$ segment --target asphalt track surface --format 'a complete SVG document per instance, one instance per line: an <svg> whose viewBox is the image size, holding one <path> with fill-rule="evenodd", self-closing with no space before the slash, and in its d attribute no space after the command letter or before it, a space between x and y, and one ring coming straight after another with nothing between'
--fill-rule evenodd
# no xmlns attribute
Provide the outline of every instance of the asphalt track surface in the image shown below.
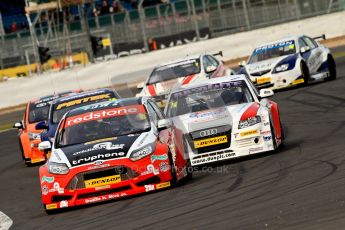
<svg viewBox="0 0 345 230"><path fill-rule="evenodd" d="M0 210L13 219L13 229L182 229L328 229L344 229L345 221L345 57L337 59L338 78L334 81L321 83L277 93L272 99L279 103L281 116L286 133L285 147L278 153L271 153L226 162L210 167L206 171L194 173L194 179L175 188L116 201L76 209L53 215L46 215L41 204L38 174L38 167L25 167L20 157L15 130L0 133Z"/></svg>

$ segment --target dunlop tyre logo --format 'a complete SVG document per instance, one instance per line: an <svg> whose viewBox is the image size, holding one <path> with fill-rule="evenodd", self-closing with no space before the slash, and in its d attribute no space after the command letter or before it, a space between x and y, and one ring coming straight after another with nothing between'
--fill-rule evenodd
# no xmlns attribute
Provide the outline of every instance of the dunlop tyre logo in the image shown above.
<svg viewBox="0 0 345 230"><path fill-rule="evenodd" d="M85 187L87 188L91 188L96 187L103 186L120 182L121 181L121 177L120 175L116 175L114 176L110 176L96 179L86 180L85 183Z"/></svg>
<svg viewBox="0 0 345 230"><path fill-rule="evenodd" d="M195 141L194 140L194 144L195 148L199 148L215 145L225 143L227 143L228 139L227 140L227 136L221 136L219 137L211 138Z"/></svg>

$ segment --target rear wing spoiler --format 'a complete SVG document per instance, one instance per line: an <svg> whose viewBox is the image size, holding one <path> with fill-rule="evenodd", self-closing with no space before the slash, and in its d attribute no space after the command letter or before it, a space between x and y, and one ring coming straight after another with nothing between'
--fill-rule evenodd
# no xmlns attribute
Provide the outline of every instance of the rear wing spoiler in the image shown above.
<svg viewBox="0 0 345 230"><path fill-rule="evenodd" d="M322 36L313 37L314 40L319 40L320 39L325 40L326 39L326 35L324 34L320 35Z"/></svg>
<svg viewBox="0 0 345 230"><path fill-rule="evenodd" d="M223 53L224 52L220 51L217 53L211 54L214 56L219 56L223 57Z"/></svg>

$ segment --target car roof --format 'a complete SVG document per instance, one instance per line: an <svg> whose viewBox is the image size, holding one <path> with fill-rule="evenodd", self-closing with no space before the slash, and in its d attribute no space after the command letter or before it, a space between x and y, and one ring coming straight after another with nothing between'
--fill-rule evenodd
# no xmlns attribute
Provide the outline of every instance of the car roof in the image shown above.
<svg viewBox="0 0 345 230"><path fill-rule="evenodd" d="M132 98L126 98L118 99L114 101L106 101L98 102L80 107L73 109L68 112L68 116L72 116L81 114L93 111L102 110L107 109L120 107L124 106L135 105L139 105L143 104L143 98L139 97L139 98L134 97ZM103 105L109 105L107 106L101 106Z"/></svg>
<svg viewBox="0 0 345 230"><path fill-rule="evenodd" d="M212 84L216 84L218 83L236 81L241 80L245 80L247 79L245 75L232 75L230 76L226 76L209 79L202 81L197 82L182 86L173 90L172 93L173 93L186 90L186 89L190 89L208 85Z"/></svg>
<svg viewBox="0 0 345 230"><path fill-rule="evenodd" d="M101 89L86 91L79 93L78 93L71 95L59 98L53 101L52 104L56 104L69 101L71 100L80 99L89 96L105 93L115 93L115 94L117 93L113 90L105 88L106 89Z"/></svg>

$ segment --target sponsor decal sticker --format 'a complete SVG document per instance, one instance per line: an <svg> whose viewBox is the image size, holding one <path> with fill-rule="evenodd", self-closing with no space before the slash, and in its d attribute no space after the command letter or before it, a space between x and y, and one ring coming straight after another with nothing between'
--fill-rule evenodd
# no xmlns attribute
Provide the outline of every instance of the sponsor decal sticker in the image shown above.
<svg viewBox="0 0 345 230"><path fill-rule="evenodd" d="M42 185L42 195L47 195L49 191L48 192L48 188L45 184L43 187Z"/></svg>
<svg viewBox="0 0 345 230"><path fill-rule="evenodd" d="M263 136L264 141L271 141L272 140L272 136Z"/></svg>
<svg viewBox="0 0 345 230"><path fill-rule="evenodd" d="M99 142L108 141L116 140L118 138L116 137L112 137L108 138L105 138L92 141L84 143L86 144L84 145L99 143Z"/></svg>
<svg viewBox="0 0 345 230"><path fill-rule="evenodd" d="M254 135L258 133L257 130L248 130L250 131L241 132L240 135L241 137L250 135Z"/></svg>
<svg viewBox="0 0 345 230"><path fill-rule="evenodd" d="M220 108L216 109L207 111L204 111L192 113L188 116L191 118L196 120L192 121L196 123L198 122L201 122L213 120L222 118L228 116L228 115L225 108Z"/></svg>
<svg viewBox="0 0 345 230"><path fill-rule="evenodd" d="M55 182L53 186L54 188L55 189L49 191L52 192L57 191L59 194L63 194L64 192L64 188L61 188L58 182Z"/></svg>
<svg viewBox="0 0 345 230"><path fill-rule="evenodd" d="M72 165L78 165L84 163L92 162L99 159L118 157L122 157L126 155L125 154L124 152L115 152L113 153L97 154L97 155L86 157L77 160L73 160L72 163Z"/></svg>
<svg viewBox="0 0 345 230"><path fill-rule="evenodd" d="M302 78L303 79L298 79L293 81L292 84L293 85L295 85L299 84L304 83L304 79Z"/></svg>
<svg viewBox="0 0 345 230"><path fill-rule="evenodd" d="M266 83L271 82L272 78L271 80L271 77L261 77L256 79L257 84L262 84Z"/></svg>
<svg viewBox="0 0 345 230"><path fill-rule="evenodd" d="M192 159L192 164L194 165L198 164L202 164L210 162L218 161L228 159L233 157L237 155L233 152L231 153L226 153L213 156L209 156L193 160Z"/></svg>
<svg viewBox="0 0 345 230"><path fill-rule="evenodd" d="M205 92L220 89L227 89L233 87L241 87L244 83L245 85L244 81L241 80L239 81L223 82L219 83L211 84L199 87L192 88L177 92L172 94L172 98L177 98L186 96L192 94Z"/></svg>
<svg viewBox="0 0 345 230"><path fill-rule="evenodd" d="M31 162L33 164L43 161L40 159L32 159ZM34 147L33 145L32 147Z"/></svg>
<svg viewBox="0 0 345 230"><path fill-rule="evenodd" d="M69 107L80 104L82 104L86 103L103 99L111 99L111 94L109 93L105 94L103 94L92 96L87 97L83 98L77 99L70 101L59 104L56 108L56 110L58 110Z"/></svg>
<svg viewBox="0 0 345 230"><path fill-rule="evenodd" d="M166 162L161 162L159 166L161 172L166 172L170 170L170 165Z"/></svg>
<svg viewBox="0 0 345 230"><path fill-rule="evenodd" d="M89 152L102 149L108 150L112 150L123 149L123 146L124 148L125 144L114 144L111 142L103 142L105 143L100 143L95 145L91 148L83 150L73 153L73 155L78 155L80 154Z"/></svg>
<svg viewBox="0 0 345 230"><path fill-rule="evenodd" d="M60 208L64 208L68 207L68 201L64 200L60 202Z"/></svg>
<svg viewBox="0 0 345 230"><path fill-rule="evenodd" d="M154 185L150 184L152 185L145 185L145 191L147 192L152 191L156 190L155 189Z"/></svg>
<svg viewBox="0 0 345 230"><path fill-rule="evenodd" d="M263 135L267 135L271 134L271 131L261 131L260 133Z"/></svg>
<svg viewBox="0 0 345 230"><path fill-rule="evenodd" d="M53 204L47 204L46 207L47 210L56 209L57 209L57 204L55 203Z"/></svg>
<svg viewBox="0 0 345 230"><path fill-rule="evenodd" d="M162 154L164 155L152 155L151 157L151 161L152 163L157 160L163 161L168 159L168 158L167 154Z"/></svg>
<svg viewBox="0 0 345 230"><path fill-rule="evenodd" d="M200 148L215 145L225 143L227 143L228 140L226 135L225 135L223 136L222 136L211 138L195 141L194 140L194 144L195 148Z"/></svg>
<svg viewBox="0 0 345 230"><path fill-rule="evenodd" d="M99 197L93 197L95 198L85 199L85 202L86 204L91 203L97 202L103 200Z"/></svg>
<svg viewBox="0 0 345 230"><path fill-rule="evenodd" d="M283 47L287 46L290 49L294 49L295 45L295 42L292 40L288 41L285 41L272 44L267 45L260 47L256 48L254 52L256 53L271 49L280 48L278 47Z"/></svg>
<svg viewBox="0 0 345 230"><path fill-rule="evenodd" d="M257 147L255 148L251 148L249 149L249 153L255 153L263 150L263 147Z"/></svg>
<svg viewBox="0 0 345 230"><path fill-rule="evenodd" d="M152 164L148 164L150 165L147 165L147 172L149 173L153 173L154 175L158 175L159 173L160 172L156 169L155 168Z"/></svg>
<svg viewBox="0 0 345 230"><path fill-rule="evenodd" d="M91 188L101 186L112 184L116 183L121 182L121 176L119 175L113 175L115 176L102 177L102 178L87 180L85 182L85 187L87 188Z"/></svg>
<svg viewBox="0 0 345 230"><path fill-rule="evenodd" d="M41 184L43 184L45 182L49 183L53 183L54 181L54 177L51 177L43 176L41 180Z"/></svg>
<svg viewBox="0 0 345 230"><path fill-rule="evenodd" d="M111 117L127 115L134 114L146 113L145 109L143 105L130 105L132 106L127 106L96 111L89 112L67 118L65 126L65 128L75 125L87 122L92 120L96 120L109 118Z"/></svg>
<svg viewBox="0 0 345 230"><path fill-rule="evenodd" d="M161 183L156 185L156 189L162 189L170 186L170 182L163 182L165 183Z"/></svg>

